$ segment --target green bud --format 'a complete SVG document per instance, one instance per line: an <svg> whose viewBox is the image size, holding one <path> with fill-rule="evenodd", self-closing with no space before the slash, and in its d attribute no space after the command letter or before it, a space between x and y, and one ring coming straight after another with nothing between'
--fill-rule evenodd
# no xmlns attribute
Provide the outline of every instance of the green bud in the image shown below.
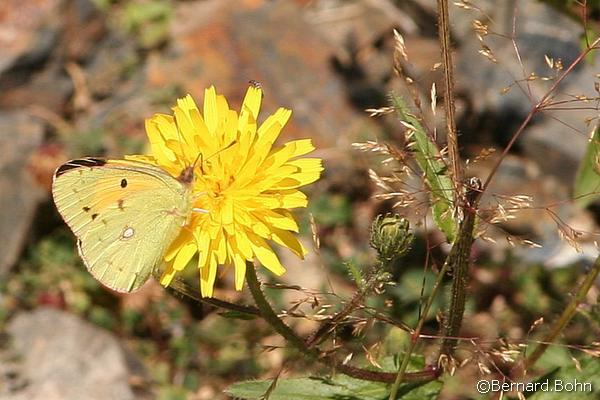
<svg viewBox="0 0 600 400"><path fill-rule="evenodd" d="M410 248L413 239L413 235L409 229L409 221L397 215L387 214L384 216L379 214L371 226L370 240L370 244L378 253L379 260L383 263L390 263L395 259L405 254Z"/></svg>

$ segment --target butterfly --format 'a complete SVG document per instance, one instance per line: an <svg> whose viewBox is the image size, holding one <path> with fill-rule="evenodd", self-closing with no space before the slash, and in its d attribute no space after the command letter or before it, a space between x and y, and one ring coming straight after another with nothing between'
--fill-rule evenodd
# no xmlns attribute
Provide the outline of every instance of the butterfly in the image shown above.
<svg viewBox="0 0 600 400"><path fill-rule="evenodd" d="M188 220L193 210L192 186L194 179L193 166L186 167L178 177L174 177L160 167L139 161L95 158L82 158L66 162L55 171L52 189L53 198L59 212L76 237L79 253L90 273L105 286L120 292L131 292L137 290L146 282L161 263L166 252Z"/></svg>

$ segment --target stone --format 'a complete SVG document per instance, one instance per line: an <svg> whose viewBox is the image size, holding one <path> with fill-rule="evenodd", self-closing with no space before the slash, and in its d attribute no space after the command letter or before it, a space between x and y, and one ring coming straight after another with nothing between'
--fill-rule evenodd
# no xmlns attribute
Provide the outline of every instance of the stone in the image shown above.
<svg viewBox="0 0 600 400"><path fill-rule="evenodd" d="M29 66L47 58L52 51L58 40L62 22L59 16L65 0L35 0L31 1L5 0L0 3L0 78L3 72L13 68Z"/></svg>
<svg viewBox="0 0 600 400"><path fill-rule="evenodd" d="M50 308L41 308L32 312L18 314L9 322L7 331L11 335L13 350L20 358L17 372L25 383L15 391L3 396L3 400L100 400L113 399L126 400L136 398L129 384L129 372L126 354L117 341L111 334L71 314Z"/></svg>
<svg viewBox="0 0 600 400"><path fill-rule="evenodd" d="M479 114L474 126L465 127L464 131L490 131L500 143L505 143L528 113L536 100L545 94L552 83L539 79L527 82L522 81L533 72L538 76L551 76L555 73L547 66L544 55L559 60L566 66L574 60L581 51L579 36L582 30L579 24L546 4L539 2L516 2L512 1L500 2L484 1L480 5L495 23L486 22L479 13L452 7L453 34L462 42L457 55L457 90L467 95L471 99L472 111ZM485 43L492 51L497 63L492 62L477 52L482 48L470 24L476 19L488 24L491 31L508 36L504 37L489 35L485 37ZM520 62L510 37L513 29L513 15L517 13L515 29L515 42L519 49ZM580 69L571 74L570 80L580 73ZM502 91L510 86L508 93ZM469 141L478 139L465 137ZM526 93L530 88L531 94Z"/></svg>
<svg viewBox="0 0 600 400"><path fill-rule="evenodd" d="M75 64L85 64L89 58L96 55L96 49L106 29L103 19L91 0L34 0L23 2L9 0L0 3L0 94L0 108L13 109L29 108L32 114L42 115L46 119L58 119L69 112L69 99L75 90L76 97L83 88L74 84L73 79L78 78L69 76Z"/></svg>
<svg viewBox="0 0 600 400"><path fill-rule="evenodd" d="M335 0L333 1L318 1L306 6L306 16L308 21L315 26L327 41L332 45L338 59L344 63L349 62L353 52L368 51L367 61L374 56L370 47L384 36L391 36L393 28L399 29L403 34L416 34L418 27L412 19L389 0Z"/></svg>
<svg viewBox="0 0 600 400"><path fill-rule="evenodd" d="M519 142L522 147L524 155L537 163L545 173L556 177L571 190L578 169L586 150L591 132L594 127L594 123L588 124L587 119L597 118L599 112L594 109L596 102L581 102L565 105L571 109L564 111L547 111L543 113L543 119L529 128ZM585 96L593 98L599 95L594 88L597 71L597 64L600 58L596 57L595 64L585 62L577 72L561 86L560 92L572 96ZM572 97L560 96L556 100L572 99Z"/></svg>
<svg viewBox="0 0 600 400"><path fill-rule="evenodd" d="M291 108L294 114L283 135L284 140L311 137L319 148L349 149L352 141L358 134L375 128L371 121L351 108L346 99L342 83L332 70L330 64L334 51L313 26L298 17L304 11L290 1L261 2L253 6L243 2L210 0L180 3L177 7L171 48L162 55L150 58L148 69L149 84L154 87L177 86L189 92L199 101L203 98L204 88L214 85L220 93L225 94L231 104L241 104L249 80L255 80L261 83L264 90L263 111L273 112L279 106ZM196 18L185 18L189 15L199 16Z"/></svg>
<svg viewBox="0 0 600 400"><path fill-rule="evenodd" d="M43 126L39 121L21 112L0 112L0 238L0 277L4 277L16 262L27 240L27 235L31 227L36 209L44 194L42 190L38 187L28 167L30 157L36 150L41 143L44 131Z"/></svg>

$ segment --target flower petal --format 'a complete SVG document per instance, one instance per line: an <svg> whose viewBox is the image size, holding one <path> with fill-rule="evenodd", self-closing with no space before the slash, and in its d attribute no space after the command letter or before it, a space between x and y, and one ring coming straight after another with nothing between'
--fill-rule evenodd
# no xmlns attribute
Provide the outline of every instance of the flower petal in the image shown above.
<svg viewBox="0 0 600 400"><path fill-rule="evenodd" d="M213 254L210 255L209 262L200 269L200 288L202 297L213 297L214 285L215 281L217 272L217 265L216 256Z"/></svg>
<svg viewBox="0 0 600 400"><path fill-rule="evenodd" d="M276 243L289 249L295 254L302 259L304 259L304 257L308 252L298 239L293 234L288 231L279 229L274 229L272 235L272 240Z"/></svg>
<svg viewBox="0 0 600 400"><path fill-rule="evenodd" d="M241 252L236 246L234 239L229 242L230 244L230 254L232 255L235 273L235 287L237 291L242 290L245 277L246 267L246 260L241 253Z"/></svg>
<svg viewBox="0 0 600 400"><path fill-rule="evenodd" d="M263 95L261 89L256 87L250 86L247 91L244 98L242 105L240 114L244 114L246 112L250 113L255 119L257 118L261 104Z"/></svg>
<svg viewBox="0 0 600 400"><path fill-rule="evenodd" d="M281 275L285 272L285 268L281 264L277 256L269 245L261 238L256 235L249 235L249 240L250 238L252 248L254 253L262 265L268 269L272 272L277 275Z"/></svg>
<svg viewBox="0 0 600 400"><path fill-rule="evenodd" d="M205 90L204 101L203 113L208 132L211 136L215 134L215 131L219 120L218 116L216 91L213 85Z"/></svg>
<svg viewBox="0 0 600 400"><path fill-rule="evenodd" d="M299 232L299 228L295 220L290 214L284 215L277 210L267 210L256 211L252 214L268 223L271 227L295 232Z"/></svg>

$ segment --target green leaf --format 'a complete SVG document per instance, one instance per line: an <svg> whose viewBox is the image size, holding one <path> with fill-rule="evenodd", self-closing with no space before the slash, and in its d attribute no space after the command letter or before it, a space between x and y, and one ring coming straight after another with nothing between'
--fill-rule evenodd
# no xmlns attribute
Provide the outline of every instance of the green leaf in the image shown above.
<svg viewBox="0 0 600 400"><path fill-rule="evenodd" d="M536 381L539 389L535 392L526 392L527 398L533 400L557 400L561 399L580 400L585 400L598 399L600 392L600 360L596 358L589 358L581 361L581 368L580 370L572 363L564 367L558 368ZM546 387L540 385L548 385Z"/></svg>
<svg viewBox="0 0 600 400"><path fill-rule="evenodd" d="M324 379L312 378L296 378L294 379L280 379L277 385L271 394L270 400L285 400L289 399L308 400L323 400L337 398L344 396L348 399L381 399L386 395L385 387L372 383L368 383L361 387L354 385L350 387L339 386L330 381ZM269 387L271 380L264 381L249 381L237 383L231 386L227 389L227 393L233 396L245 399L258 399L262 397Z"/></svg>
<svg viewBox="0 0 600 400"><path fill-rule="evenodd" d="M600 130L597 126L592 138L588 144L585 156L581 162L575 181L573 193L573 197L576 204L583 208L600 197L600 175L597 166L597 162L600 156Z"/></svg>
<svg viewBox="0 0 600 400"><path fill-rule="evenodd" d="M592 25L588 25L584 31L581 38L580 45L582 51L586 50L589 44L591 44L598 35L597 29ZM589 51L586 56L585 60L588 64L593 65L596 57L596 51Z"/></svg>
<svg viewBox="0 0 600 400"><path fill-rule="evenodd" d="M347 268L352 278L360 289L363 285L363 277L361 272L359 268L351 261L348 261L343 264L347 267Z"/></svg>
<svg viewBox="0 0 600 400"><path fill-rule="evenodd" d="M289 399L308 400L388 400L391 385L352 378L341 373L330 379L314 377L283 379L279 378L275 386L269 394L269 400L285 400ZM408 383L400 386L397 399L408 400L421 400L436 399L443 385L439 380L423 383ZM272 384L273 380L265 380L261 381L248 381L235 383L226 389L226 393L232 396L244 399L262 399ZM398 357L390 356L380 360L383 370L389 372L395 372L398 368ZM423 356L415 355L411 358L409 370L419 370L424 368L425 361Z"/></svg>
<svg viewBox="0 0 600 400"><path fill-rule="evenodd" d="M301 400L326 400L330 399L359 400L387 400L389 395L389 385L381 383L365 381L352 378L343 375L339 375L332 379L314 378L303 378L279 379L277 385L270 395L268 400L286 400L290 399ZM441 382L434 381L423 384L408 384L401 386L400 394L396 399L409 400L420 400L435 399L441 390ZM232 396L244 399L260 399L268 389L272 381L266 380L262 381L248 381L236 383L226 389L226 393Z"/></svg>
<svg viewBox="0 0 600 400"><path fill-rule="evenodd" d="M448 173L447 168L436 144L427 134L417 117L410 113L408 107L402 98L392 94L392 101L401 120L414 128L414 133L411 141L409 145L414 152L417 163L422 171L426 182L430 189L430 198L433 205L433 217L434 221L440 230L445 234L447 241L451 243L454 241L457 230L457 224L455 219L452 214L452 209L454 202L454 185Z"/></svg>

